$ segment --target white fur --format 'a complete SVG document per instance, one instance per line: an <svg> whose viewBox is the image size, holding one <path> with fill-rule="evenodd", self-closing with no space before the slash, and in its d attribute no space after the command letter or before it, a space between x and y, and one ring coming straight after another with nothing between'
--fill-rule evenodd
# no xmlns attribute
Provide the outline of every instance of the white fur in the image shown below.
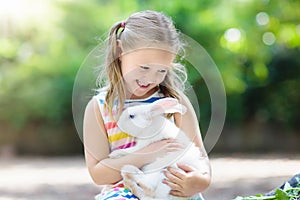
<svg viewBox="0 0 300 200"><path fill-rule="evenodd" d="M128 165L123 166L121 173L124 179L127 177L128 173L132 175L133 180L125 180L128 181L132 181L136 183L142 182L151 191L151 195L139 194L137 195L143 199L186 199L184 198L180 198L169 195L170 189L167 185L163 184L162 181L165 177L163 171L166 167L171 166L179 170L176 163L183 163L192 167L199 169L200 164L205 172L207 169L207 163L206 155L202 155L200 151L178 127L169 119L165 118L163 114L178 112L182 114L185 113L186 109L183 105L179 104L177 100L173 98L164 98L154 102L154 103L129 107L122 113L118 121L118 127L123 131L135 137L136 137L136 144L134 147L113 151L110 155L111 158L116 158L136 151L154 142L170 138L175 139L185 147L187 148L169 153L162 157L157 158L157 160L149 164L144 166L141 170L134 166ZM141 191L140 189L135 191ZM137 186L137 184L132 184Z"/></svg>

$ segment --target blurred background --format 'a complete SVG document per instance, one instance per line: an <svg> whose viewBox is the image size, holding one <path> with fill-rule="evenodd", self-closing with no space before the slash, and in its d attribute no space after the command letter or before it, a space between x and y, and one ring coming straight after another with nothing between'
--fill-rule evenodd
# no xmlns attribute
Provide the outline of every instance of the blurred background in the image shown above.
<svg viewBox="0 0 300 200"><path fill-rule="evenodd" d="M115 22L124 20L133 12L149 9L163 12L172 18L177 28L185 34L191 37L204 47L216 64L222 76L226 90L227 100L227 114L224 129L214 149L210 153L213 163L224 165L219 161L240 163L238 158L265 160L296 161L291 166L300 168L299 162L300 148L300 93L299 89L300 81L300 1L294 0L281 1L277 0L220 0L187 1L177 0L167 1L153 0L149 1L143 0L89 0L85 1L73 0L0 0L0 155L3 171L29 162L28 169L32 169L37 166L40 160L53 161L57 167L76 166L84 171L83 148L74 125L72 113L72 95L73 85L77 71L88 54L98 43L100 38L105 38L109 29ZM200 125L204 138L210 119L210 98L205 84L201 76L195 76L192 70L189 66L189 81L193 86L199 99L201 120ZM0 184L0 200L1 194L6 194L6 200L22 198L28 190L18 194L6 188L2 189ZM277 182L272 178L269 182L278 184L291 174L296 173L289 167ZM75 190L84 190L93 195L98 189L88 187L89 178L85 186ZM265 178L261 185L266 185L268 181ZM241 191L235 190L234 195L241 194ZM71 199L71 197L57 197L61 199ZM225 170L216 170L218 175ZM220 187L224 190L224 184L220 182ZM284 171L281 164L278 171ZM64 165L64 160L69 160L68 164Z"/></svg>

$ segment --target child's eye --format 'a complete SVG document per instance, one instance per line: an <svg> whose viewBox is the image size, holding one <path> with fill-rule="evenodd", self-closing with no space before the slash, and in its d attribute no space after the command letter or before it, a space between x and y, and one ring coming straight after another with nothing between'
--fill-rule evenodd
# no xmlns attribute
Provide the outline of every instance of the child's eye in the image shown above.
<svg viewBox="0 0 300 200"><path fill-rule="evenodd" d="M148 70L149 68L150 67L146 66L141 65L140 68L144 70Z"/></svg>
<svg viewBox="0 0 300 200"><path fill-rule="evenodd" d="M166 73L168 71L166 69L162 69L157 71L160 73Z"/></svg>

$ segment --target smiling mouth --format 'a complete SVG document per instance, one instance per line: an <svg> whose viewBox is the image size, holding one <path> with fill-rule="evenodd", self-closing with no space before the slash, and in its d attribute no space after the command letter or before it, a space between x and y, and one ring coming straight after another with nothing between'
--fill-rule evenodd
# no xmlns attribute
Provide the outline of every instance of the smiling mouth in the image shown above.
<svg viewBox="0 0 300 200"><path fill-rule="evenodd" d="M137 83L139 87L144 88L146 88L150 86L150 83L145 83L139 80L136 80Z"/></svg>

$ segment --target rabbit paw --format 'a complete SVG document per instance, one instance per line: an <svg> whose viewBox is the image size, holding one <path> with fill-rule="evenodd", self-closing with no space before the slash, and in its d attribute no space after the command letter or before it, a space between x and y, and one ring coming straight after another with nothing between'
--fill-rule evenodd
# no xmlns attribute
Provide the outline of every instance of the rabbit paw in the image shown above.
<svg viewBox="0 0 300 200"><path fill-rule="evenodd" d="M138 168L134 166L130 165L126 165L122 167L121 176L122 174L124 184L132 193L140 199L144 199L147 197L151 197L153 194L153 189L150 188L144 183L143 182L144 173Z"/></svg>

